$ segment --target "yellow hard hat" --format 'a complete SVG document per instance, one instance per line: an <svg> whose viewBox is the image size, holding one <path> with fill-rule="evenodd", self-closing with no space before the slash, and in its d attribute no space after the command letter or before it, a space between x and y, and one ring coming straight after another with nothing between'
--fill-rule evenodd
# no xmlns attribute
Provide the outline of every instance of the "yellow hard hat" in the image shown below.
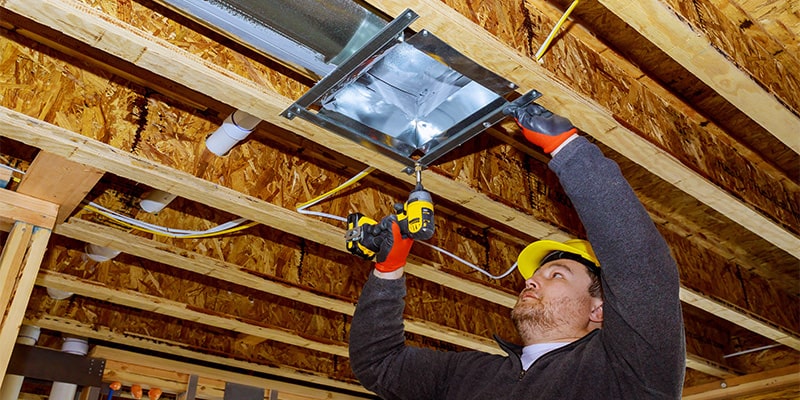
<svg viewBox="0 0 800 400"><path fill-rule="evenodd" d="M591 269L598 269L600 265L589 242L581 239L572 239L564 242L560 242L551 240L539 240L528 245L519 255L517 261L517 267L519 271L525 279L529 279L541 265L543 260L551 253L559 251L579 256L576 260L586 265Z"/></svg>

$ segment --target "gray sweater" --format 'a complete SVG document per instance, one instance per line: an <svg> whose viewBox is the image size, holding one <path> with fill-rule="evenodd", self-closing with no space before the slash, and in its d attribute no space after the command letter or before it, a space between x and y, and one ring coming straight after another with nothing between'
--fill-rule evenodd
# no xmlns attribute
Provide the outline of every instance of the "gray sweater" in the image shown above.
<svg viewBox="0 0 800 400"><path fill-rule="evenodd" d="M685 365L685 347L677 267L665 242L614 162L604 157L597 147L581 136L565 146L548 164L557 176L580 216L602 268L602 282L605 294L603 327L574 342L545 354L524 371L520 359L520 347L497 340L508 356L495 355L476 351L444 352L405 346L403 322L405 279L385 280L371 275L363 290L353 319L350 336L351 367L362 384L385 399L493 399L680 399Z"/></svg>

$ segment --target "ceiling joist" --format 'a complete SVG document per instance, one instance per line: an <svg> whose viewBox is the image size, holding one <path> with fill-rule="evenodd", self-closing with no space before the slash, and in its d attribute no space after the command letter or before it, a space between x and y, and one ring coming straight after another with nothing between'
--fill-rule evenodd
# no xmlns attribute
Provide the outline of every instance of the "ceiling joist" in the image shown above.
<svg viewBox="0 0 800 400"><path fill-rule="evenodd" d="M631 2L619 0L601 0L601 3L703 81L796 152L800 154L800 138L797 134L800 129L800 118L776 98L735 65L703 36L677 16L675 12L659 0L651 0Z"/></svg>
<svg viewBox="0 0 800 400"><path fill-rule="evenodd" d="M536 89L546 94L542 101L547 106L570 116L574 123L617 151L796 257L800 259L800 239L738 199L684 166L666 152L618 123L615 116L587 102L580 94L567 89L555 80L552 74L480 29L443 3L428 1L405 2L375 1L374 5L391 15L398 15L406 8L411 8L421 15L420 24L484 66L518 84L521 91ZM143 68L224 102L278 126L286 128L410 183L411 178L402 173L402 165L370 151L365 151L349 140L319 129L306 122L281 118L280 113L292 104L292 100L223 70L165 42L152 37L130 26L112 23L99 12L74 1L65 0L33 3L19 1L6 1L6 8L73 37ZM494 216L497 221L540 238L565 239L564 233L490 200L483 195L448 179L434 175L427 178L430 187L437 189L437 193L479 212ZM786 185L797 186L781 179L775 189Z"/></svg>
<svg viewBox="0 0 800 400"><path fill-rule="evenodd" d="M285 120L278 115L306 90L308 78L282 72L193 29L194 24L150 2L106 3L102 0L5 0L1 7L12 17L1 24L6 54L17 54L21 64L0 63L18 89L4 89L0 111L0 135L40 150L19 190L59 197L65 205L55 229L59 248L39 277L39 284L79 294L73 303L50 300L39 287L26 316L42 328L140 348L366 394L351 377L344 341L361 278L345 258L341 227L294 211L298 200L329 189L367 164L379 170L361 183L358 192L317 207L340 215L354 209L376 216L389 209L387 197L401 197L413 181L397 162L301 120ZM651 0L635 5L603 0L575 19L598 14L620 28L619 17L666 53L655 56L658 65L680 63L699 89L686 96L634 56L613 50L589 19L567 24L539 64L532 61L534 51L560 15L567 0L490 1L450 0L366 0L373 7L391 17L410 7L421 16L412 28L428 30L470 58L520 86L520 93L534 88L544 93L540 103L570 118L619 164L678 260L687 332L687 385L745 374L760 388L741 392L745 397L760 390L777 393L769 378L753 378L752 356L725 355L760 348L779 365L788 365L800 348L797 262L800 257L800 184L791 168L798 155L797 119L797 41L790 29L800 30L793 17L782 15L778 24L770 21L771 10L753 2ZM429 168L424 179L437 204L437 245L456 248L458 254L486 266L506 261L530 239L563 240L581 233L580 223L546 168L546 159L522 142L512 121L505 121ZM516 302L512 279L493 281L433 251L416 245L406 270L410 276L405 328L412 343L500 352L488 337L493 329L507 330L497 317ZM179 221L190 230L238 215L262 224L232 237L186 241L146 237L85 220L95 218L74 208L93 185L103 201L131 206L140 183L182 197L165 213L138 216L153 222ZM241 109L266 121L252 139L228 157L214 158L202 148L202 134L232 109ZM79 245L67 238L125 250L123 261L100 264L80 259ZM746 137L694 99L706 96L735 110L755 133ZM231 174L219 173L235 159L250 164ZM71 179L65 193L47 193L46 188ZM689 394L720 396L710 385ZM125 194L110 188L118 183L138 188ZM117 329L119 309L132 319ZM83 164L85 174L58 173ZM188 286L197 291L192 295L168 290ZM44 100L40 108L31 104L30 92ZM119 93L108 105L95 99ZM185 336L181 320L198 334ZM275 172L258 170L274 162ZM63 95L75 92L77 97L64 102ZM669 45L676 36L683 46ZM240 352L258 348L259 355Z"/></svg>

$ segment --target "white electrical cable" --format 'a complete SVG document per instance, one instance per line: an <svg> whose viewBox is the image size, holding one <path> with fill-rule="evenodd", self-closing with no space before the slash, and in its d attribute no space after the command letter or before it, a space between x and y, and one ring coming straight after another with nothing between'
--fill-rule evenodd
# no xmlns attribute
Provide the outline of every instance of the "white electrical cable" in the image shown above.
<svg viewBox="0 0 800 400"><path fill-rule="evenodd" d="M426 242L419 242L434 249L450 257L455 259L460 262L492 279L500 279L505 277L515 270L517 266L517 261L504 273L500 275L495 276L481 268L463 259L448 251Z"/></svg>
<svg viewBox="0 0 800 400"><path fill-rule="evenodd" d="M115 219L140 228L158 232L172 237L179 238L200 235L205 235L212 234L230 229L250 221L244 218L240 218L224 223L203 231L175 229L152 224L129 217L104 207L93 202L88 202L89 206L97 209L100 213L105 215L110 218Z"/></svg>
<svg viewBox="0 0 800 400"><path fill-rule="evenodd" d="M7 165L1 164L0 163L0 167L16 172L24 175L26 172L21 170Z"/></svg>
<svg viewBox="0 0 800 400"><path fill-rule="evenodd" d="M371 167L368 168L348 180L338 187L312 200L297 207L298 213L335 219L342 222L347 222L346 218L325 213L305 210L306 208L316 204L354 183L370 173L374 169ZM488 277L494 279L501 279L507 276L516 269L517 265L516 261L504 274L495 276L472 263L465 260L448 251L426 242L419 242L434 249L458 261Z"/></svg>
<svg viewBox="0 0 800 400"><path fill-rule="evenodd" d="M375 169L371 167L368 167L361 172L343 183L336 188L310 201L300 205L296 209L296 211L301 214L318 216L327 218L331 218L343 222L347 222L346 218L326 213L305 210L307 208L317 204L323 200L335 194L366 176Z"/></svg>
<svg viewBox="0 0 800 400"><path fill-rule="evenodd" d="M109 209L93 202L88 202L89 206L93 207L112 219L117 219L141 228L160 232L164 234L178 238L190 236L211 234L233 228L249 221L244 218L240 218L224 223L203 231L175 229L152 224L129 217ZM501 279L509 275L517 266L516 262L504 273L500 275L494 275L446 250L426 242L420 242L462 263L488 277L492 279ZM297 211L302 214L330 218L343 222L347 222L346 218L330 214L320 212L305 210L309 207L318 203L331 195L335 194L339 190L334 190L328 194L297 208ZM341 185L342 188L350 185L354 180L361 179L364 175L369 173L372 169L368 168ZM26 172L0 163L1 167L23 174Z"/></svg>
<svg viewBox="0 0 800 400"><path fill-rule="evenodd" d="M346 218L334 215L321 212L311 211L306 210L303 208L299 208L297 211L302 214L309 215L311 215L323 217L335 219L342 222L347 222Z"/></svg>

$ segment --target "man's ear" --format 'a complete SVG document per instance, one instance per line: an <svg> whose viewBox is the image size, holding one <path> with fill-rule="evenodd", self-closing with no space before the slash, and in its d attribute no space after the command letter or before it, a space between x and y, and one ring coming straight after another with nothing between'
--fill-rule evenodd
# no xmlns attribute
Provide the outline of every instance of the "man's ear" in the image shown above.
<svg viewBox="0 0 800 400"><path fill-rule="evenodd" d="M596 299L596 302L593 302L593 306L592 310L590 314L590 321L597 323L603 323L603 303L601 299Z"/></svg>

